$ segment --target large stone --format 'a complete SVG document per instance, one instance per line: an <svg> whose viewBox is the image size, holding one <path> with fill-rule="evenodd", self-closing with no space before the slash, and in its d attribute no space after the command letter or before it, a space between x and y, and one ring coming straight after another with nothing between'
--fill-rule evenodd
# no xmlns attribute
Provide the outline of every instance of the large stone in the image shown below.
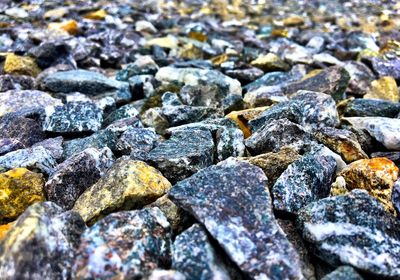
<svg viewBox="0 0 400 280"><path fill-rule="evenodd" d="M8 75L0 75L0 92L4 92L10 90L26 90L33 89L34 87L34 83L35 81L33 77L24 75L10 75L6 74Z"/></svg>
<svg viewBox="0 0 400 280"><path fill-rule="evenodd" d="M202 106L193 106L182 105L178 106L164 106L161 111L161 113L167 120L170 126L176 126L194 122L198 122L207 119L214 118L223 117L223 111L219 109Z"/></svg>
<svg viewBox="0 0 400 280"><path fill-rule="evenodd" d="M30 57L25 57L16 55L12 53L11 53L6 56L6 58L4 64L4 72L8 74L26 75L33 76L37 76L41 71L41 70L37 65L34 59Z"/></svg>
<svg viewBox="0 0 400 280"><path fill-rule="evenodd" d="M239 127L242 131L244 136L244 138L248 138L251 134L251 131L248 122L256 118L265 111L269 107L260 107L256 108L253 108L245 110L231 112L227 115L225 117L234 121Z"/></svg>
<svg viewBox="0 0 400 280"><path fill-rule="evenodd" d="M394 102L398 102L399 100L399 93L398 88L396 82L394 78L389 76L385 76L377 80L372 81L371 86L371 88L364 97L364 98L371 99L379 99L386 100Z"/></svg>
<svg viewBox="0 0 400 280"><path fill-rule="evenodd" d="M161 211L157 208L148 209L133 211L124 211L111 214L106 217L89 228L82 234L80 245L73 268L73 279L140 279L148 277L152 271L157 268L165 268L169 266L171 261L171 234L170 225Z"/></svg>
<svg viewBox="0 0 400 280"><path fill-rule="evenodd" d="M16 168L4 173L0 173L0 224L12 221L25 211L25 209L34 203L44 201L45 199L43 188L45 181L42 175L37 173L32 172L24 168Z"/></svg>
<svg viewBox="0 0 400 280"><path fill-rule="evenodd" d="M104 148L100 150L93 148L89 148L81 152L74 155L56 167L56 169L44 186L48 200L53 201L65 209L71 209L80 195L88 188L98 181L104 174L109 167L111 167L114 162L112 153L109 148Z"/></svg>
<svg viewBox="0 0 400 280"><path fill-rule="evenodd" d="M139 208L154 201L166 193L171 186L168 180L164 178L160 172L154 168L141 161L137 161L124 158L121 158L112 166L100 180L89 188L79 197L74 206L73 210L78 212L87 223L92 223L107 214L119 210L126 210Z"/></svg>
<svg viewBox="0 0 400 280"><path fill-rule="evenodd" d="M304 239L311 244L315 254L324 261L334 266L345 264L351 265L359 270L372 274L379 278L384 277L395 279L400 278L400 222L392 215L386 212L381 204L364 190L354 190L348 194L323 199L308 205L299 212L297 223Z"/></svg>
<svg viewBox="0 0 400 280"><path fill-rule="evenodd" d="M183 273L186 277L187 280L216 279L226 280L231 279L226 268L221 259L221 258L211 244L205 230L200 225L195 224L176 237L176 238L173 244L172 268Z"/></svg>
<svg viewBox="0 0 400 280"><path fill-rule="evenodd" d="M79 237L86 227L84 223L78 214L70 211L66 212L61 208L52 202L36 203L28 208L19 218L7 234L4 239L0 241L0 274L2 279L18 280L37 279L60 279L64 280L71 279L71 270L79 244Z"/></svg>
<svg viewBox="0 0 400 280"><path fill-rule="evenodd" d="M267 187L267 178L261 169L245 162L228 159L216 165L209 167L198 172L189 178L178 183L170 190L169 195L173 202L192 214L200 222L205 226L207 230L242 271L246 275L254 279L302 279L298 256L283 232L278 225L272 212L271 201Z"/></svg>
<svg viewBox="0 0 400 280"><path fill-rule="evenodd" d="M400 112L400 103L391 102L386 100L364 99L357 98L348 102L343 110L344 116L351 117L382 117L395 118Z"/></svg>
<svg viewBox="0 0 400 280"><path fill-rule="evenodd" d="M122 134L118 141L116 145L116 150L122 154L129 155L133 158L138 159L145 159L148 152L153 149L156 145L159 139L159 137L152 128L134 128L130 127L129 129Z"/></svg>

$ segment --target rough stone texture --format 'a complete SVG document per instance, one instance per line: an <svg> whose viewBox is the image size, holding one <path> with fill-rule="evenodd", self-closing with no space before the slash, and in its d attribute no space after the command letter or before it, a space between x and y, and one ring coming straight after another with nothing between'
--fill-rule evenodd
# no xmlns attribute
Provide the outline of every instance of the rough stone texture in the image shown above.
<svg viewBox="0 0 400 280"><path fill-rule="evenodd" d="M34 59L30 57L19 56L12 53L11 53L7 55L5 59L3 68L5 73L10 74L24 75L33 76L37 76L41 71L41 70L37 65Z"/></svg>
<svg viewBox="0 0 400 280"><path fill-rule="evenodd" d="M116 121L128 118L133 118L139 115L139 113L135 107L131 104L127 104L110 113L105 119L103 125L106 126Z"/></svg>
<svg viewBox="0 0 400 280"><path fill-rule="evenodd" d="M21 75L0 75L0 92L4 92L10 90L29 90L34 88L34 78L29 76Z"/></svg>
<svg viewBox="0 0 400 280"><path fill-rule="evenodd" d="M370 195L371 195L378 199L384 206L387 211L394 213L395 211L391 201L393 188L394 184L398 177L399 169L393 162L386 158L374 158L372 159L364 159L353 162L348 167L341 171L339 175L343 177L345 181L345 188L350 191L354 189L363 189L368 191Z"/></svg>
<svg viewBox="0 0 400 280"><path fill-rule="evenodd" d="M381 117L348 117L342 119L348 122L354 127L361 130L364 129L375 139L379 142L383 144L387 149L392 150L400 150L400 119L396 119Z"/></svg>
<svg viewBox="0 0 400 280"><path fill-rule="evenodd" d="M249 126L251 131L254 133L266 124L274 120L282 119L285 118L293 122L297 121L296 117L297 117L294 113L291 108L291 103L289 102L281 102L270 107L262 113L257 117L249 121Z"/></svg>
<svg viewBox="0 0 400 280"><path fill-rule="evenodd" d="M135 60L135 62L129 64L124 68L116 73L116 80L123 81L127 81L132 77L138 75L155 75L159 68L158 66L151 57L152 56L142 56Z"/></svg>
<svg viewBox="0 0 400 280"><path fill-rule="evenodd" d="M370 68L361 62L355 61L347 61L344 66L345 70L350 74L350 80L348 85L347 90L348 91L355 95L363 95L367 92L370 87L370 83L375 77L373 73Z"/></svg>
<svg viewBox="0 0 400 280"><path fill-rule="evenodd" d="M391 202L392 200L393 205L396 210L398 215L400 215L400 180L397 180L394 184L393 188Z"/></svg>
<svg viewBox="0 0 400 280"><path fill-rule="evenodd" d="M173 183L177 182L208 166L213 164L214 154L214 144L212 135L209 131L196 129L188 131L179 131L175 133L167 140L159 144L157 147L150 151L147 157L147 161L161 171L165 177Z"/></svg>
<svg viewBox="0 0 400 280"><path fill-rule="evenodd" d="M364 98L371 99L377 99L386 100L394 102L398 102L399 100L399 95L398 88L396 82L394 78L389 76L384 76L377 80L372 81L371 83L371 87L367 94L364 95Z"/></svg>
<svg viewBox="0 0 400 280"><path fill-rule="evenodd" d="M214 166L209 167L198 172L189 178L176 184L170 191L169 195L173 202L192 214L200 222L205 226L207 230L242 271L251 278L288 279L302 279L299 261L297 254L276 222L271 207L271 201L267 187L267 178L261 169L245 162L228 159Z"/></svg>
<svg viewBox="0 0 400 280"><path fill-rule="evenodd" d="M216 279L226 280L231 279L225 266L211 244L205 230L200 225L195 224L176 237L173 245L172 264L172 268L183 273L186 277L187 280Z"/></svg>
<svg viewBox="0 0 400 280"><path fill-rule="evenodd" d="M84 191L98 181L103 176L105 172L114 163L112 151L108 148L104 148L100 150L93 148L89 148L81 152L74 155L56 167L56 169L45 185L44 189L45 189L47 198L67 210L71 209L78 198Z"/></svg>
<svg viewBox="0 0 400 280"><path fill-rule="evenodd" d="M388 101L384 100L366 99L355 99L348 102L343 110L344 116L351 117L384 117L393 118L397 116L400 112L400 104L398 103Z"/></svg>
<svg viewBox="0 0 400 280"><path fill-rule="evenodd" d="M151 280L186 280L186 277L181 273L177 271L173 270L168 270L154 269L148 279Z"/></svg>
<svg viewBox="0 0 400 280"><path fill-rule="evenodd" d="M39 112L47 106L51 106L62 105L61 100L52 97L47 93L41 91L33 90L10 90L0 94L0 116L12 112Z"/></svg>
<svg viewBox="0 0 400 280"><path fill-rule="evenodd" d="M287 146L293 147L298 151L302 150L309 145L312 140L312 136L301 126L297 124L293 123L287 119L278 119L267 123L258 130L253 133L245 142L246 147L247 147L252 155L255 155L271 151L275 152L279 151L282 147Z"/></svg>
<svg viewBox="0 0 400 280"><path fill-rule="evenodd" d="M333 157L322 154L317 152L318 153L308 153L296 161L289 165L287 169L282 173L273 186L271 192L274 199L273 201L274 209L295 215L302 207L314 201L328 196L330 188L336 169L336 162Z"/></svg>
<svg viewBox="0 0 400 280"><path fill-rule="evenodd" d="M4 173L0 173L0 224L12 221L17 218L20 214L24 212L26 208L36 202L40 202L45 200L43 188L45 181L42 175L37 173L32 172L24 168L16 168Z"/></svg>
<svg viewBox="0 0 400 280"><path fill-rule="evenodd" d="M57 161L60 160L63 154L63 144L64 140L62 136L60 136L53 138L49 138L33 145L32 147L42 147L49 151L53 158L57 160Z"/></svg>
<svg viewBox="0 0 400 280"><path fill-rule="evenodd" d="M10 222L10 223L2 225L0 225L0 241L4 238L10 229L11 229L15 222Z"/></svg>
<svg viewBox="0 0 400 280"><path fill-rule="evenodd" d="M365 279L352 267L350 266L340 266L332 272L322 278L321 280L337 280L341 279L352 280L361 280Z"/></svg>
<svg viewBox="0 0 400 280"><path fill-rule="evenodd" d="M245 110L238 111L234 111L225 116L225 117L234 121L239 127L242 131L245 139L249 137L251 135L251 131L249 126L248 123L249 121L256 118L266 110L270 107L259 107L257 108L253 108Z"/></svg>
<svg viewBox="0 0 400 280"><path fill-rule="evenodd" d="M24 167L30 170L35 171L49 175L53 173L54 169L57 164L51 152L43 147L39 146L30 148L17 150L6 154L0 157L0 171L4 171L19 167Z"/></svg>
<svg viewBox="0 0 400 280"><path fill-rule="evenodd" d="M368 155L363 151L360 144L357 140L356 135L350 131L341 129L337 129L330 127L326 127L320 129L314 133L314 137L320 142L338 154L348 163L361 159L367 159Z"/></svg>
<svg viewBox="0 0 400 280"><path fill-rule="evenodd" d="M100 97L103 96L111 96L118 102L129 101L132 97L130 92L128 83L114 80L108 78L99 73L85 70L73 70L69 71L63 71L50 74L43 79L41 85L43 88L51 92L69 93L78 92L92 96Z"/></svg>
<svg viewBox="0 0 400 280"><path fill-rule="evenodd" d="M278 102L283 102L288 100L289 99L285 96L281 86L261 86L254 90L246 92L244 96L243 100L247 106L251 108L263 106L268 106Z"/></svg>
<svg viewBox="0 0 400 280"><path fill-rule="evenodd" d="M153 149L156 145L159 139L159 137L152 128L135 128L129 127L121 136L118 141L116 145L116 151L117 151L125 155L131 155L132 158L139 159L145 159L148 152Z"/></svg>
<svg viewBox="0 0 400 280"><path fill-rule="evenodd" d="M170 126L176 126L185 124L189 123L198 122L206 119L222 117L224 113L219 109L202 106L194 106L180 105L178 106L164 106L161 111L161 113L167 120Z"/></svg>
<svg viewBox="0 0 400 280"><path fill-rule="evenodd" d="M400 59L396 58L395 59L387 60L379 57L375 57L373 58L372 59L372 66L374 71L377 72L380 77L387 76L391 76L396 79L400 79L399 68L400 70Z"/></svg>
<svg viewBox="0 0 400 280"><path fill-rule="evenodd" d="M164 268L170 265L170 255L171 239L170 226L167 220L158 208L147 209L134 211L124 211L111 214L95 224L84 232L81 237L81 242L73 268L73 279L140 279L148 277L152 271L157 268Z"/></svg>
<svg viewBox="0 0 400 280"><path fill-rule="evenodd" d="M121 158L112 166L100 180L89 188L79 197L74 206L73 210L78 212L86 222L91 223L96 220L109 213L118 210L126 210L139 208L154 201L168 191L171 186L168 180L164 178L160 172L154 168L141 161L136 161L124 158Z"/></svg>
<svg viewBox="0 0 400 280"><path fill-rule="evenodd" d="M61 133L70 133L89 132L93 132L98 131L101 127L102 119L102 111L94 104L90 102L70 102L62 106L48 107L45 109L46 115L43 125L43 130L48 132Z"/></svg>
<svg viewBox="0 0 400 280"><path fill-rule="evenodd" d="M70 211L66 212L58 206L52 202L36 203L28 208L18 219L14 225L9 231L4 239L0 241L0 275L6 280L44 279L48 280L55 279L61 279L66 280L71 278L71 269L79 244L79 237L86 227L84 223L78 214Z"/></svg>
<svg viewBox="0 0 400 280"><path fill-rule="evenodd" d="M358 269L372 274L378 277L389 277L393 279L398 279L400 275L400 223L394 216L386 212L381 204L364 190L354 190L347 194L323 199L312 203L303 208L299 213L297 221L298 227L301 231L303 238L313 246L314 252L318 257L334 266L338 266L342 264L348 264Z"/></svg>

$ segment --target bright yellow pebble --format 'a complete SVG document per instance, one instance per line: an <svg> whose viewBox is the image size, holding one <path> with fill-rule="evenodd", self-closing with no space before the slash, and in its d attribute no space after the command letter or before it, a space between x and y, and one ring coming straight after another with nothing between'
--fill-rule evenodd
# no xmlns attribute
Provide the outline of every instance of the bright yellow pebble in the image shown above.
<svg viewBox="0 0 400 280"><path fill-rule="evenodd" d="M244 138L249 138L247 137L251 136L251 131L248 125L248 122L253 119L256 118L267 109L270 108L267 106L265 107L261 107L253 108L245 110L237 111L233 111L227 115L226 114L226 118L228 118L234 121L239 127L242 131L244 135Z"/></svg>
<svg viewBox="0 0 400 280"><path fill-rule="evenodd" d="M371 99L377 99L386 100L394 102L399 102L399 94L397 86L397 84L394 78L390 76L386 76L371 82L371 88L368 93L364 95L364 98Z"/></svg>
<svg viewBox="0 0 400 280"><path fill-rule="evenodd" d="M37 65L34 59L30 57L19 56L12 53L8 53L6 57L4 64L4 72L10 74L37 76L41 71L41 70Z"/></svg>
<svg viewBox="0 0 400 280"><path fill-rule="evenodd" d="M90 12L84 15L84 18L92 20L104 20L107 15L107 12L105 10L101 9L93 12Z"/></svg>
<svg viewBox="0 0 400 280"><path fill-rule="evenodd" d="M49 29L56 30L60 30L66 32L71 35L76 35L78 32L78 23L74 20L67 20L69 21L65 21L58 23L59 22L50 23L48 26Z"/></svg>

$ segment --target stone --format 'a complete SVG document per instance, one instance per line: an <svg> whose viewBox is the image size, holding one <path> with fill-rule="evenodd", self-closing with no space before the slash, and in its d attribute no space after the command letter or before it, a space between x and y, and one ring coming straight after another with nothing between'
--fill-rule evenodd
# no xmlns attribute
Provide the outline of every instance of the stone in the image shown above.
<svg viewBox="0 0 400 280"><path fill-rule="evenodd" d="M107 14L106 10L100 9L99 10L87 13L83 16L85 19L96 20L104 20L106 18Z"/></svg>
<svg viewBox="0 0 400 280"><path fill-rule="evenodd" d="M45 92L34 90L9 90L11 91L2 92L0 95L0 116L13 112L38 112L43 111L46 106L51 106L62 105L61 100L52 97L52 96Z"/></svg>
<svg viewBox="0 0 400 280"><path fill-rule="evenodd" d="M142 207L154 201L166 193L171 186L168 180L156 169L141 161L137 161L124 158L121 158L110 168L102 178L93 185L87 189L83 193L77 200L73 208L73 210L79 213L86 223L91 224L105 215L116 210L128 210Z"/></svg>
<svg viewBox="0 0 400 280"><path fill-rule="evenodd" d="M397 215L400 215L400 181L398 180L394 183L393 188L391 201L394 207L397 212Z"/></svg>
<svg viewBox="0 0 400 280"><path fill-rule="evenodd" d="M371 84L371 89L364 96L364 98L369 99L379 99L386 100L394 102L399 102L399 93L398 89L397 84L394 78L389 76L384 76L377 80L372 81Z"/></svg>
<svg viewBox="0 0 400 280"><path fill-rule="evenodd" d="M37 203L31 206L21 215L7 234L0 242L0 273L4 279L71 279L71 270L79 244L79 236L85 229L85 224L77 213L69 211L65 212L62 208L51 202L46 202L42 203Z"/></svg>
<svg viewBox="0 0 400 280"><path fill-rule="evenodd" d="M46 175L51 175L54 171L54 169L57 164L51 152L43 147L39 146L24 149L20 149L6 154L0 157L0 172L2 172L19 167L23 167L28 169L32 171L37 171Z"/></svg>
<svg viewBox="0 0 400 280"><path fill-rule="evenodd" d="M202 170L193 175L189 178L178 183L170 190L169 195L172 201L193 215L206 229L243 273L247 276L255 279L259 277L281 279L290 279L303 278L300 269L299 259L297 254L278 225L273 214L269 192L266 187L267 179L261 169L248 163L232 159L228 159L220 163Z"/></svg>
<svg viewBox="0 0 400 280"><path fill-rule="evenodd" d="M25 75L32 76L36 77L41 71L41 70L38 66L33 58L20 56L11 53L6 56L6 58L4 64L4 72L8 74Z"/></svg>
<svg viewBox="0 0 400 280"><path fill-rule="evenodd" d="M116 151L120 152L121 154L128 155L132 158L136 159L145 160L147 153L151 151L158 144L159 137L152 128L139 128L129 127L121 136L118 141L116 145Z"/></svg>
<svg viewBox="0 0 400 280"><path fill-rule="evenodd" d="M32 147L42 147L49 151L52 157L57 161L61 160L63 153L63 141L64 141L63 137L59 136L54 138L49 138L33 145Z"/></svg>
<svg viewBox="0 0 400 280"><path fill-rule="evenodd" d="M135 31L139 32L156 33L157 31L157 30L151 22L143 20L138 20L140 21L136 21L135 26Z"/></svg>
<svg viewBox="0 0 400 280"><path fill-rule="evenodd" d="M276 181L272 188L271 193L274 198L273 205L275 210L294 215L296 215L301 208L310 203L317 200L329 196L330 186L333 181L336 170L336 162L333 157L318 153L307 153L299 159L290 164L287 168Z"/></svg>
<svg viewBox="0 0 400 280"><path fill-rule="evenodd" d="M63 41L56 41L52 42L44 42L37 46L29 50L29 54L36 58L38 66L44 69L58 64L69 64L76 68L76 64L71 54L71 48L68 44Z"/></svg>
<svg viewBox="0 0 400 280"><path fill-rule="evenodd" d="M273 53L269 53L262 55L258 56L255 60L251 61L251 65L256 67L266 72L279 71L288 71L290 68L290 66L282 60L281 61L280 57Z"/></svg>
<svg viewBox="0 0 400 280"><path fill-rule="evenodd" d="M399 169L393 162L386 158L374 158L370 159L362 159L351 163L348 167L341 171L339 175L343 177L345 181L345 186L348 191L355 189L363 189L380 201L384 206L386 210L392 213L395 212L391 201L392 193L394 184L398 177Z"/></svg>
<svg viewBox="0 0 400 280"><path fill-rule="evenodd" d="M245 145L252 155L256 155L267 152L276 152L286 145L294 148L298 151L301 151L309 145L312 140L312 136L301 126L292 122L287 119L278 119L265 124L265 125L255 132L245 141Z"/></svg>
<svg viewBox="0 0 400 280"><path fill-rule="evenodd" d="M43 131L64 134L94 132L98 131L101 127L102 121L103 119L101 110L94 104L90 102L69 102L62 106L47 107L45 111L46 116L43 125Z"/></svg>
<svg viewBox="0 0 400 280"><path fill-rule="evenodd" d="M350 74L350 80L347 89L352 94L361 96L367 93L370 88L371 83L375 78L374 74L370 68L361 62L353 61L347 61L344 66L345 70Z"/></svg>
<svg viewBox="0 0 400 280"><path fill-rule="evenodd" d="M347 117L341 119L351 124L355 129L366 130L373 138L379 142L389 150L400 150L400 119L395 119L383 117Z"/></svg>
<svg viewBox="0 0 400 280"><path fill-rule="evenodd" d="M0 225L0 241L4 238L10 229L11 229L15 222L10 222L10 223L2 225Z"/></svg>
<svg viewBox="0 0 400 280"><path fill-rule="evenodd" d="M214 160L214 144L212 135L210 131L197 129L192 129L194 130L176 132L167 140L161 143L148 153L146 161L161 171L165 177L173 183L177 182L208 166L212 165Z"/></svg>
<svg viewBox="0 0 400 280"><path fill-rule="evenodd" d="M51 30L55 30L64 32L71 35L75 35L77 34L79 29L78 24L75 20L65 20L67 21L59 22L53 22L48 24L48 28Z"/></svg>
<svg viewBox="0 0 400 280"><path fill-rule="evenodd" d="M19 140L10 138L1 138L0 141L0 155L3 155L16 150L25 148L24 147L24 146Z"/></svg>
<svg viewBox="0 0 400 280"><path fill-rule="evenodd" d="M357 139L356 135L350 131L342 129L338 129L331 127L324 127L314 133L314 137L321 143L326 146L330 149L338 154L348 163L361 159L367 159L368 155L364 152L360 144Z"/></svg>
<svg viewBox="0 0 400 280"><path fill-rule="evenodd" d="M335 280L339 279L358 280L362 280L364 279L353 267L349 266L340 266L332 272L320 279L323 280Z"/></svg>
<svg viewBox="0 0 400 280"><path fill-rule="evenodd" d="M226 115L225 117L234 121L239 127L242 131L245 139L251 136L251 131L248 124L249 121L256 118L262 114L269 107L257 107L259 108L254 108L238 111L233 111Z"/></svg>
<svg viewBox="0 0 400 280"><path fill-rule="evenodd" d="M89 148L69 158L57 166L53 174L49 178L44 187L48 200L56 203L64 209L69 210L73 207L76 201L83 192L97 182L105 173L107 169L111 167L114 162L113 155L110 149L106 147L100 150L93 148Z"/></svg>
<svg viewBox="0 0 400 280"><path fill-rule="evenodd" d="M134 61L135 62L129 64L124 68L123 69L118 71L116 75L116 80L121 81L128 81L131 77L139 75L152 75L156 74L159 68L158 66L151 57L152 56L142 56L138 58Z"/></svg>
<svg viewBox="0 0 400 280"><path fill-rule="evenodd" d="M178 42L177 38L171 35L169 35L169 36L157 38L153 38L149 40L147 40L145 46L149 47L154 46L158 46L162 48L169 49L176 49L178 46Z"/></svg>
<svg viewBox="0 0 400 280"><path fill-rule="evenodd" d="M195 224L177 236L173 244L172 264L171 267L184 274L187 280L193 279L231 279L226 268L221 259L221 258L211 244L205 230L199 224Z"/></svg>
<svg viewBox="0 0 400 280"><path fill-rule="evenodd" d="M288 100L283 91L281 86L261 86L254 90L246 92L243 99L244 103L250 108L254 108L262 106L269 106L275 103L283 102Z"/></svg>
<svg viewBox="0 0 400 280"><path fill-rule="evenodd" d="M165 106L161 109L161 113L167 120L170 126L176 126L194 122L198 122L206 119L222 117L224 113L219 109L212 108L203 106L194 106L180 105L178 106Z"/></svg>
<svg viewBox="0 0 400 280"><path fill-rule="evenodd" d="M0 75L0 92L4 92L10 90L30 90L34 88L34 81L35 81L33 77L24 75L11 75L5 74L7 75Z"/></svg>
<svg viewBox="0 0 400 280"><path fill-rule="evenodd" d="M375 72L380 76L378 77L391 76L398 80L400 77L399 73L400 65L400 59L397 58L389 60L377 57L373 57L371 63L372 61L372 67Z"/></svg>
<svg viewBox="0 0 400 280"><path fill-rule="evenodd" d="M355 99L348 102L343 110L343 115L349 117L382 117L395 118L400 112L400 104L398 103L388 101L384 100L366 99Z"/></svg>
<svg viewBox="0 0 400 280"><path fill-rule="evenodd" d="M81 237L80 246L73 266L72 279L138 279L147 278L154 269L166 267L171 263L171 233L170 226L166 218L158 208L147 209L132 211L124 211L111 214L84 231Z"/></svg>
<svg viewBox="0 0 400 280"><path fill-rule="evenodd" d="M148 279L151 280L186 280L186 277L181 273L177 271L173 270L168 270L154 269Z"/></svg>
<svg viewBox="0 0 400 280"><path fill-rule="evenodd" d="M43 176L40 174L32 172L24 168L16 168L0 174L0 190L1 194L0 201L0 225L14 220L25 211L25 209L34 203L44 201L45 199L43 188L45 182Z"/></svg>
<svg viewBox="0 0 400 280"><path fill-rule="evenodd" d="M86 70L73 70L69 71L62 71L53 73L46 76L41 83L41 87L51 92L62 93L68 93L79 92L92 97L98 97L111 96L118 102L128 102L132 97L128 83L110 79L99 73Z"/></svg>
<svg viewBox="0 0 400 280"><path fill-rule="evenodd" d="M386 212L381 204L364 190L354 190L348 194L321 199L308 205L299 211L297 222L298 227L303 237L312 247L314 253L324 261L335 267L343 264L350 265L359 270L374 275L379 278L384 277L395 279L399 277L400 273L399 221L392 215Z"/></svg>
<svg viewBox="0 0 400 280"><path fill-rule="evenodd" d="M255 67L251 67L251 68L244 69L240 69L226 70L224 73L232 78L239 80L242 84L246 83L246 84L254 81L264 75L264 73L262 70Z"/></svg>
<svg viewBox="0 0 400 280"><path fill-rule="evenodd" d="M291 107L291 103L289 102L281 102L269 107L257 117L249 121L249 125L250 129L253 133L260 129L266 124L271 122L271 121L285 118L292 122L296 122L297 121L297 117L293 111Z"/></svg>

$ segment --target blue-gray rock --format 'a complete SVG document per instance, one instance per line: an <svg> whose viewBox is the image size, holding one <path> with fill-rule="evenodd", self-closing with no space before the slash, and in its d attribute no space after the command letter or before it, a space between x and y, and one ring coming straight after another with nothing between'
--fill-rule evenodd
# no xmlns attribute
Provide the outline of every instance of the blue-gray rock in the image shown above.
<svg viewBox="0 0 400 280"><path fill-rule="evenodd" d="M140 128L130 127L122 134L118 141L116 145L116 151L122 154L126 155L130 155L130 157L135 159L142 160L146 158L147 153L155 147L159 139L159 137L152 128Z"/></svg>
<svg viewBox="0 0 400 280"><path fill-rule="evenodd" d="M340 266L332 272L323 277L321 280L341 280L339 279L348 280L362 280L364 279L353 267L349 266Z"/></svg>
<svg viewBox="0 0 400 280"><path fill-rule="evenodd" d="M298 214L297 225L304 239L311 244L315 254L324 261L334 266L338 266L342 264L347 264L376 277L385 277L398 280L400 276L400 223L398 219L384 209L381 203L371 196L364 190L357 189L347 194L326 198L312 203L301 209Z"/></svg>
<svg viewBox="0 0 400 280"><path fill-rule="evenodd" d="M103 118L101 109L91 102L69 102L62 106L47 107L45 111L46 115L43 125L43 131L65 134L95 132L101 128Z"/></svg>
<svg viewBox="0 0 400 280"><path fill-rule="evenodd" d="M190 213L200 222L204 225L207 230L244 274L252 279L303 279L301 272L298 255L277 223L273 214L269 192L267 186L267 178L260 168L245 162L232 159L228 159L218 164L209 167L198 172L189 178L178 183L170 189L169 196L172 201Z"/></svg>
<svg viewBox="0 0 400 280"><path fill-rule="evenodd" d="M82 235L79 249L73 266L72 279L140 279L148 277L155 268L166 268L170 266L171 260L171 231L170 226L166 218L158 208L152 208L143 210L131 211L124 211L111 214L107 216L86 230Z"/></svg>
<svg viewBox="0 0 400 280"><path fill-rule="evenodd" d="M379 75L379 77L387 76L391 76L397 80L400 79L400 59L396 57L397 58L387 60L382 58L377 57L373 57L371 63L372 61L372 66L374 71Z"/></svg>
<svg viewBox="0 0 400 280"><path fill-rule="evenodd" d="M187 280L202 280L215 279L226 280L231 279L225 266L222 261L220 256L217 253L210 242L206 232L200 225L195 224L177 236L173 244L172 264L172 268L184 274Z"/></svg>
<svg viewBox="0 0 400 280"><path fill-rule="evenodd" d="M122 106L116 110L112 112L104 119L103 126L107 126L116 121L128 118L133 118L139 115L139 113L137 109L131 104L127 104L127 105Z"/></svg>
<svg viewBox="0 0 400 280"><path fill-rule="evenodd" d="M0 75L0 92L4 92L10 90L30 90L34 88L34 78L30 76L20 75L10 75L6 74L8 75Z"/></svg>
<svg viewBox="0 0 400 280"><path fill-rule="evenodd" d="M71 270L79 245L79 239L80 235L86 228L85 224L81 217L77 213L69 211L65 212L62 208L51 202L46 202L35 204L26 209L24 213L20 216L4 238L0 242L0 274L2 279L9 280L46 279L44 280L60 279L64 280L71 279Z"/></svg>
<svg viewBox="0 0 400 280"><path fill-rule="evenodd" d="M127 65L122 69L117 72L116 76L116 80L121 81L128 81L132 76L141 75L155 75L159 68L158 66L150 56L141 56L132 63L130 63Z"/></svg>
<svg viewBox="0 0 400 280"><path fill-rule="evenodd" d="M207 119L214 118L223 117L223 111L217 108L208 107L204 106L186 106L188 105L170 106L168 105L161 108L161 114L166 118L170 126L176 126L194 122L198 122Z"/></svg>
<svg viewBox="0 0 400 280"><path fill-rule="evenodd" d="M393 102L384 100L372 99L364 99L358 98L348 102L343 109L343 115L347 117L382 117L395 118L400 112L400 103Z"/></svg>
<svg viewBox="0 0 400 280"><path fill-rule="evenodd" d="M54 159L58 161L62 158L63 152L63 144L64 140L62 136L60 136L53 138L49 138L33 145L32 147L42 147L49 151Z"/></svg>

